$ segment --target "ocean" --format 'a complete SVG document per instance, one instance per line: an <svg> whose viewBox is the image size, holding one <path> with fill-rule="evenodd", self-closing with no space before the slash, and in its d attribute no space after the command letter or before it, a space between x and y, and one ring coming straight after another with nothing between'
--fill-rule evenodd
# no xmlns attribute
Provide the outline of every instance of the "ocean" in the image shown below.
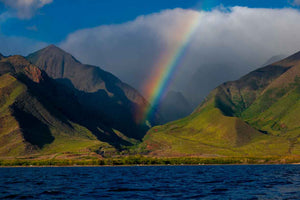
<svg viewBox="0 0 300 200"><path fill-rule="evenodd" d="M300 199L300 165L202 165L198 166L140 166L118 167L28 167L0 168L0 199L119 199L219 199Z"/></svg>

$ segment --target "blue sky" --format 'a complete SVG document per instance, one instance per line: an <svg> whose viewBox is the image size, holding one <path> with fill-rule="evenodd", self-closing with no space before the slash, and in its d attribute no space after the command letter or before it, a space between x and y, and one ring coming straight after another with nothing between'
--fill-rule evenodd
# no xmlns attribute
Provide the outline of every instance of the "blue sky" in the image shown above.
<svg viewBox="0 0 300 200"><path fill-rule="evenodd" d="M202 1L196 0L150 0L152 1L131 0L53 0L53 2L46 5L34 13L32 17L24 19L16 17L9 18L1 24L1 34L8 36L20 36L41 41L48 43L58 43L66 38L68 34L80 29L94 27L106 24L118 24L135 19L137 16L146 15L167 9L180 8L200 9L209 10L222 4L224 7L239 6L243 6L253 8L277 8L292 7L291 3L287 0L225 0L221 1L213 0L206 0ZM0 3L0 12L2 13L12 10L9 6ZM0 0L0 1L15 1L13 0Z"/></svg>

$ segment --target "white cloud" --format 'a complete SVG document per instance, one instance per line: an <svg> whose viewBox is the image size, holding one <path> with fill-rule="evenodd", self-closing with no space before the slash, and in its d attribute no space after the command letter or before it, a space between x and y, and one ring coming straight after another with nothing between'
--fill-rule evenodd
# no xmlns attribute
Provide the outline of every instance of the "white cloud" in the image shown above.
<svg viewBox="0 0 300 200"><path fill-rule="evenodd" d="M14 12L16 12L17 16L18 17L22 19L28 19L32 17L36 12L38 10L48 4L52 3L54 1L52 0L0 0L0 2L4 3L7 7L8 7Z"/></svg>
<svg viewBox="0 0 300 200"><path fill-rule="evenodd" d="M189 88L193 88L192 84L196 85L194 92L204 91L202 96L220 83L231 79L235 79L266 62L270 57L280 54L288 55L300 49L300 12L295 9L255 9L243 7L233 7L228 10L218 9L209 12L180 9L166 10L159 13L139 17L133 21L122 24L102 26L77 31L71 34L61 43L61 47L70 52L76 57L83 62L97 65L111 72L135 87L141 90L143 84L149 77L159 57L173 45L177 43L180 35L186 24L197 15L201 14L198 26L191 40L176 76L173 81L173 89L185 91ZM189 82L194 75L194 83ZM198 74L195 79L196 71Z"/></svg>

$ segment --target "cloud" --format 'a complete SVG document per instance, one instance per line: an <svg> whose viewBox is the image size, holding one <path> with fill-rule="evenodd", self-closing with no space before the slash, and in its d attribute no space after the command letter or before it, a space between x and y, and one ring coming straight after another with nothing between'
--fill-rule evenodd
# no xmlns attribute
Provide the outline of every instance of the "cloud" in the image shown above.
<svg viewBox="0 0 300 200"><path fill-rule="evenodd" d="M178 43L179 36L186 24L200 14L198 25L193 35L190 39L190 44L187 49L172 84L171 89L182 91L190 98L196 94L201 94L193 101L197 102L206 95L208 91L225 81L235 79L260 66L273 56L281 54L288 55L300 50L300 23L300 12L295 9L256 9L244 7L234 7L227 9L217 9L210 11L200 11L181 9L166 10L151 15L141 16L134 20L123 24L101 26L93 28L80 30L70 34L60 46L71 53L84 63L95 64L112 73L141 91L145 82L151 75L157 61L164 52L169 50L172 45Z"/></svg>
<svg viewBox="0 0 300 200"><path fill-rule="evenodd" d="M0 0L0 2L4 3L11 11L15 12L18 18L23 19L28 19L32 17L38 10L48 4L52 3L54 1L52 0Z"/></svg>

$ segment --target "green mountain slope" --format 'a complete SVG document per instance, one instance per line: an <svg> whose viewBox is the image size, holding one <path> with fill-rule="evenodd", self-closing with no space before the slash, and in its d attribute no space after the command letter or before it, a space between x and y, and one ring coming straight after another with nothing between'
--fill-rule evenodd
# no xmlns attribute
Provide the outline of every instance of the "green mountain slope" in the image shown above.
<svg viewBox="0 0 300 200"><path fill-rule="evenodd" d="M96 151L100 153L107 151L114 151L122 145L131 144L119 136L117 132L103 123L100 118L95 117L89 120L94 114L86 110L76 97L77 92L70 89L48 77L43 71L31 64L24 58L20 56L13 56L0 59L0 157L11 157L29 155L54 155L58 153L67 153L71 154L75 153L90 153Z"/></svg>
<svg viewBox="0 0 300 200"><path fill-rule="evenodd" d="M300 142L299 138L300 134L300 118L299 114L300 104L299 99L300 83L299 79L300 75L300 52L281 61L256 70L250 73L238 80L225 83L221 85L212 91L201 105L189 116L177 121L169 123L165 125L152 128L146 136L142 145L151 155L164 156L196 155L209 156L260 156L300 154Z"/></svg>
<svg viewBox="0 0 300 200"><path fill-rule="evenodd" d="M247 122L256 128L262 130L267 133L284 137L290 140L293 145L298 144L300 135L300 68L300 64L293 57L289 57L289 58L279 63L280 64L290 66L289 70L283 74L269 85L261 94L257 100L249 107L242 113L241 117ZM292 153L299 153L299 147L291 149Z"/></svg>

